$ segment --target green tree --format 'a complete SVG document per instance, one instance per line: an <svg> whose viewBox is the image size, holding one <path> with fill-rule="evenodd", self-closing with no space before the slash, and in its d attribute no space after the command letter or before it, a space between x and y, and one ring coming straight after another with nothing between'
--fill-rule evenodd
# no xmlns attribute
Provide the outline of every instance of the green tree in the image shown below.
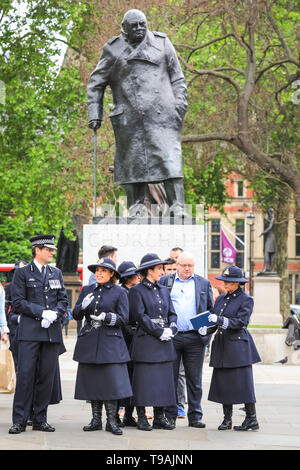
<svg viewBox="0 0 300 470"><path fill-rule="evenodd" d="M0 16L0 78L5 87L5 99L0 102L0 148L1 162L0 185L0 262L13 262L17 259L30 256L30 249L26 251L23 239L39 232L48 232L57 234L63 225L67 234L71 237L73 229L72 215L81 202L81 198L89 195L82 184L86 179L79 170L80 161L70 161L62 143L75 124L84 102L84 90L76 67L68 67L60 71L59 54L62 40L75 49L84 38L85 27L82 15L87 13L88 6L79 2L57 1L49 0L42 2L27 0L25 13L22 9L24 3L20 1L1 3ZM68 171L72 171L72 178L68 177ZM80 185L80 196L77 192Z"/></svg>

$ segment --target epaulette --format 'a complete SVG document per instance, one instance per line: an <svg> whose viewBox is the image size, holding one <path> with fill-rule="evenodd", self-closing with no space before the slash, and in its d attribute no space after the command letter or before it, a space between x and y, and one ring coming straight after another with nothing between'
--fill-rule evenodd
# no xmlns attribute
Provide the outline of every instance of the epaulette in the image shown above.
<svg viewBox="0 0 300 470"><path fill-rule="evenodd" d="M114 36L108 40L107 42L110 46L113 42L117 41L115 40L118 39L119 36Z"/></svg>
<svg viewBox="0 0 300 470"><path fill-rule="evenodd" d="M161 32L153 31L152 31L155 36L156 36L165 37L163 38L167 37L167 34Z"/></svg>

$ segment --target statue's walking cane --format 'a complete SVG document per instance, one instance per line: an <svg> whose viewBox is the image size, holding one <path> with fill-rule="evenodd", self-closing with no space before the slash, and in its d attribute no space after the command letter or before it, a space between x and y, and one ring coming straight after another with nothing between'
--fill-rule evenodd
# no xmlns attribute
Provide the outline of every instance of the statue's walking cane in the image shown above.
<svg viewBox="0 0 300 470"><path fill-rule="evenodd" d="M94 129L94 215L96 218L97 200L97 129Z"/></svg>

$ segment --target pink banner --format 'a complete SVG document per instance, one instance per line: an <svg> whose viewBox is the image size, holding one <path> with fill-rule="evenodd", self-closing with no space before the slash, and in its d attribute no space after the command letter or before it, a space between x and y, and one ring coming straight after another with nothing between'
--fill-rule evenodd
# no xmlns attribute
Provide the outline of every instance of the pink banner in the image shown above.
<svg viewBox="0 0 300 470"><path fill-rule="evenodd" d="M222 229L221 233L222 247L222 262L229 264L235 264L236 256L236 250L228 239Z"/></svg>

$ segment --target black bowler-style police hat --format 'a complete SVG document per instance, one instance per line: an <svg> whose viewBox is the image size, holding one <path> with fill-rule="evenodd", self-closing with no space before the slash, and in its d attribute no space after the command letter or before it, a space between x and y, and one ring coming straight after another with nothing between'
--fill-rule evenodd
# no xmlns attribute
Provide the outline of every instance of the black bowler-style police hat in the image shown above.
<svg viewBox="0 0 300 470"><path fill-rule="evenodd" d="M124 261L119 265L118 270L119 274L121 278L134 275L137 273L137 269L133 262L129 261Z"/></svg>
<svg viewBox="0 0 300 470"><path fill-rule="evenodd" d="M97 263L98 264L93 264L88 266L88 268L91 272L95 273L97 268L99 267L103 267L111 270L114 271L118 278L120 275L116 267L116 265L112 259L107 257L102 257L104 258L99 259Z"/></svg>
<svg viewBox="0 0 300 470"><path fill-rule="evenodd" d="M153 253L149 253L145 255L144 255L142 259L141 260L140 265L137 269L137 272L142 270L145 269L151 268L156 266L162 264L162 265L169 264L169 262L160 259L157 254Z"/></svg>
<svg viewBox="0 0 300 470"><path fill-rule="evenodd" d="M235 282L246 283L249 281L243 277L243 275L242 271L239 267L232 265L229 266L225 267L222 272L222 275L216 276L216 279L221 280L227 282Z"/></svg>
<svg viewBox="0 0 300 470"><path fill-rule="evenodd" d="M54 244L55 237L56 236L47 234L47 235L42 234L42 235L35 236L29 239L32 244L32 247L36 247L34 246L41 247L46 247L51 248L55 250L57 249Z"/></svg>

